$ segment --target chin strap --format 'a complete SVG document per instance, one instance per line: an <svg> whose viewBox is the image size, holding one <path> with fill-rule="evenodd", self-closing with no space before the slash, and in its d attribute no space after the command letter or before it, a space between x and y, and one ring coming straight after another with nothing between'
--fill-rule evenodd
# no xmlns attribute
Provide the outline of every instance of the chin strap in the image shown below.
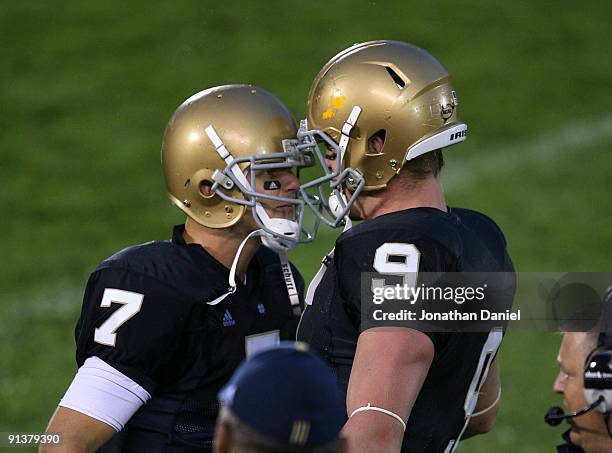
<svg viewBox="0 0 612 453"><path fill-rule="evenodd" d="M238 182L246 188L250 190L250 184L238 165L234 164L235 160L231 153L227 149L223 142L216 132L212 124L205 128L205 133L206 133L219 155L224 161Z"/></svg>
<svg viewBox="0 0 612 453"><path fill-rule="evenodd" d="M349 115L342 128L340 140L338 146L338 155L336 159L337 164L341 167L350 138L350 134L360 115L363 110L358 106L354 106ZM340 215L348 204L348 202L342 190L342 186L333 190L328 200L330 209L336 220L340 220ZM349 221L347 212L346 218L347 222Z"/></svg>
<svg viewBox="0 0 612 453"><path fill-rule="evenodd" d="M344 208L347 204L347 200L343 193L342 194L340 190L336 189L329 197L328 201L330 210L334 216L337 222L339 220Z"/></svg>
<svg viewBox="0 0 612 453"><path fill-rule="evenodd" d="M361 107L357 106L354 106L349 115L342 128L341 133L341 137L339 143L339 150L338 163L342 166L344 155L350 139L350 133L352 129L356 123L362 111Z"/></svg>
<svg viewBox="0 0 612 453"><path fill-rule="evenodd" d="M238 249L234 257L230 270L229 277L228 281L229 285L227 292L213 300L205 303L209 305L216 305L222 301L228 296L236 292L237 287L235 277L237 265L240 255L247 241L253 237L260 236L263 234L263 230L255 230L246 236L240 244Z"/></svg>
<svg viewBox="0 0 612 453"><path fill-rule="evenodd" d="M275 247L271 247L278 255L281 263L281 267L285 284L294 315L301 316L301 309L299 296L286 249ZM260 229L254 231L247 235L240 244L232 263L230 270L228 281L229 286L227 292L213 300L205 303L209 305L216 305L222 301L228 296L236 292L237 287L236 280L236 270L240 255L247 241L253 237L260 236L264 242L272 236ZM270 246L269 241L266 245Z"/></svg>
<svg viewBox="0 0 612 453"><path fill-rule="evenodd" d="M253 212L253 216L267 229L266 233L262 237L262 243L275 251L282 250L287 250L295 247L297 239L299 235L299 227L296 221L282 218L271 218L260 203L256 202ZM276 232L276 235L272 234L270 231Z"/></svg>

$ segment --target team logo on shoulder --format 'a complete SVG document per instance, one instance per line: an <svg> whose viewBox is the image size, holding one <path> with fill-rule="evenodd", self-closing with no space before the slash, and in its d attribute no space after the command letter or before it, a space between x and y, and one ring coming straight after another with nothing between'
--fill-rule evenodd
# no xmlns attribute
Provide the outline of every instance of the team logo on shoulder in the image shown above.
<svg viewBox="0 0 612 453"><path fill-rule="evenodd" d="M223 326L226 327L234 326L236 324L235 320L232 317L230 311L229 313L229 309L226 309L223 316Z"/></svg>

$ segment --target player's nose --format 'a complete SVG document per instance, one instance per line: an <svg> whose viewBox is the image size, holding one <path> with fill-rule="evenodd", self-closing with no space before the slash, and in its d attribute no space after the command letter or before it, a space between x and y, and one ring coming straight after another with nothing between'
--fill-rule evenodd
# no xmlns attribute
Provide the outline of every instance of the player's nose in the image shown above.
<svg viewBox="0 0 612 453"><path fill-rule="evenodd" d="M298 178L293 172L287 171L283 175L282 186L283 190L290 193L296 192L300 184Z"/></svg>
<svg viewBox="0 0 612 453"><path fill-rule="evenodd" d="M325 159L325 163L327 168L329 172L334 172L336 168L336 160L329 159Z"/></svg>

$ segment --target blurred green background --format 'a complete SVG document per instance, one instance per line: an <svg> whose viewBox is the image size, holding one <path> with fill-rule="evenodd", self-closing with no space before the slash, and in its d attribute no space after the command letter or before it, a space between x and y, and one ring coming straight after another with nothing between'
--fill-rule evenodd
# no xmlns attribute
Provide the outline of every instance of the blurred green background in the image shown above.
<svg viewBox="0 0 612 453"><path fill-rule="evenodd" d="M2 234L0 240L0 431L42 430L75 371L73 333L85 281L99 261L127 245L169 237L171 226L183 218L166 200L158 154L165 123L182 100L207 86L246 81L270 89L288 104L298 118L303 117L310 82L327 59L354 42L384 38L409 41L429 50L442 60L454 76L462 117L470 126L469 141L448 151L444 176L449 204L482 210L492 216L504 230L517 268L521 271L612 271L612 48L612 2L529 1L499 2L481 1L261 1L236 0L227 4L202 1L58 2L3 2L0 11L0 193ZM460 452L538 452L551 451L561 431L543 425L543 412L560 401L551 392L559 335L509 332L501 350L503 397L498 423L492 433L461 443ZM335 234L327 230L319 243L298 249L292 257L310 279Z"/></svg>

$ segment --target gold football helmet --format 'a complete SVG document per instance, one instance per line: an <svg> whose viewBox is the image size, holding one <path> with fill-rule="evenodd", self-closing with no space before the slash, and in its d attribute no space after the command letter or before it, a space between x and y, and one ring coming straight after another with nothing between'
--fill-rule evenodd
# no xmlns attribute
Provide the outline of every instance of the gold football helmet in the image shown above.
<svg viewBox="0 0 612 453"><path fill-rule="evenodd" d="M314 80L308 98L307 119L301 122L298 137L303 146L309 144L321 163L322 157L316 145L321 143L336 150L339 164L334 172L324 168L325 176L303 185L301 189L302 196L325 223L336 227L348 213L351 204L362 191L373 191L383 189L407 161L428 152L443 148L465 140L468 126L459 120L457 108L457 96L451 84L451 76L438 60L426 51L408 43L382 40L357 44L339 53L325 65ZM384 136L383 149L376 153L368 149L368 140L375 135ZM331 182L332 195L326 200L320 185L324 182ZM342 186L347 187L352 194L348 201L344 198ZM316 187L320 195L314 196L308 190Z"/></svg>
<svg viewBox="0 0 612 453"><path fill-rule="evenodd" d="M268 240L267 245L283 248L290 248L299 242L312 240L313 235L303 229L304 201L294 197L281 197L274 190L256 191L255 175L258 170L293 169L306 166L305 154L290 150L284 151L284 141L294 141L297 130L295 120L283 103L269 92L251 85L225 85L204 90L193 95L181 104L170 119L165 132L162 148L162 161L168 194L171 201L199 224L212 228L227 228L241 221L248 207L252 208L253 217L263 231L263 238ZM270 218L261 203L262 199L280 201L294 207L294 220Z"/></svg>

